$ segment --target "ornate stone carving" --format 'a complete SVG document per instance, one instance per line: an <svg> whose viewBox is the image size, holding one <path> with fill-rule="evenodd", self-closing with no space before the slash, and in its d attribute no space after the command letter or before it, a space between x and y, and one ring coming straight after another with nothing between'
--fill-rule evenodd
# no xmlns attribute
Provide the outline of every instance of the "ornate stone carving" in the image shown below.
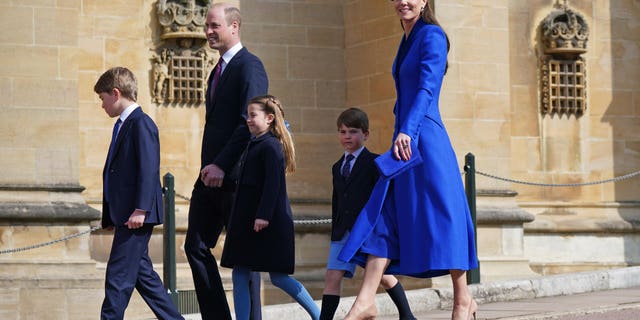
<svg viewBox="0 0 640 320"><path fill-rule="evenodd" d="M568 8L565 0L564 6L550 13L541 23L541 29L542 55L539 60L540 90L541 113L546 114L563 114L581 116L586 110L586 75L585 60L580 56L587 51L587 44L589 33L589 29L585 19L582 15Z"/></svg>
<svg viewBox="0 0 640 320"><path fill-rule="evenodd" d="M159 0L157 4L158 20L163 28L161 37L162 39L177 38L194 38L205 39L203 28L205 22L210 0Z"/></svg>
<svg viewBox="0 0 640 320"><path fill-rule="evenodd" d="M158 0L157 9L158 20L161 27L161 33L160 38L165 41L162 46L156 49L152 56L152 76L151 83L152 87L153 101L160 104L164 103L197 104L204 102L205 83L207 78L207 70L211 69L214 63L214 57L206 50L206 37L203 31L210 0Z"/></svg>
<svg viewBox="0 0 640 320"><path fill-rule="evenodd" d="M542 40L544 47L544 53L556 56L575 56L586 52L586 47L589 34L589 29L584 17L580 14L570 9L565 5L564 9L560 10L556 10L548 15L542 22Z"/></svg>

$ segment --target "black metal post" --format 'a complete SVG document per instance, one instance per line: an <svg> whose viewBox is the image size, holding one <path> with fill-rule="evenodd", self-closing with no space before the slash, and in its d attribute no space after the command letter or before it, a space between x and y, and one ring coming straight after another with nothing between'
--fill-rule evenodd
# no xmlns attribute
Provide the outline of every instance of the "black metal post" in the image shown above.
<svg viewBox="0 0 640 320"><path fill-rule="evenodd" d="M171 173L166 173L163 178L163 186L164 197L163 201L164 207L163 260L163 279L164 285L175 305L178 306L178 293L176 287L176 254L175 249L176 245L175 234L175 200L174 177Z"/></svg>
<svg viewBox="0 0 640 320"><path fill-rule="evenodd" d="M465 164L464 168L465 172L465 189L468 203L474 228L474 235L475 237L474 242L476 245L476 251L478 250L477 245L477 234L476 211L476 194L475 171L475 157L472 153L468 153L465 157ZM480 283L480 265L478 265L478 268L467 271L467 281L469 284Z"/></svg>

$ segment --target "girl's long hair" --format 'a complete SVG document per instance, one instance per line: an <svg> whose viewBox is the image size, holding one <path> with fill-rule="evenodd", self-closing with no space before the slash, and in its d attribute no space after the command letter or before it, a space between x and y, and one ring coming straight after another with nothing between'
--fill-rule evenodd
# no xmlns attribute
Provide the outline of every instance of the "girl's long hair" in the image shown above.
<svg viewBox="0 0 640 320"><path fill-rule="evenodd" d="M282 104L275 96L269 95L265 95L256 97L250 100L247 104L258 104L265 113L274 115L274 120L270 125L270 130L278 139L283 147L285 162L285 168L287 173L292 173L296 170L295 155L295 150L291 134L287 128L285 122Z"/></svg>
<svg viewBox="0 0 640 320"><path fill-rule="evenodd" d="M427 0L427 4L425 8L422 9L421 16L422 20L427 24L430 24L439 26L442 28L435 15L435 12L433 6L433 0ZM450 41L448 36L445 31L445 35L447 43L447 52L449 52L450 46ZM448 69L448 58L446 63L445 70L445 75Z"/></svg>

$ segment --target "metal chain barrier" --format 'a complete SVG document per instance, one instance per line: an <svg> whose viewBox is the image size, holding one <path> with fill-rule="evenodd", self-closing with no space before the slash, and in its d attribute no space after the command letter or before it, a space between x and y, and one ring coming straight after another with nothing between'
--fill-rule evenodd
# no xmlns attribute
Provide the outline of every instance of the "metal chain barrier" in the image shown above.
<svg viewBox="0 0 640 320"><path fill-rule="evenodd" d="M25 251L42 247L69 240L70 239L78 237L92 232L98 230L102 228L101 226L94 226L88 230L69 235L62 238L38 244L12 249L0 250L0 255L5 254L18 252Z"/></svg>
<svg viewBox="0 0 640 320"><path fill-rule="evenodd" d="M531 182L506 178L487 173L475 169L475 173L490 178L507 182L534 186L549 187L577 187L616 182L627 179L640 175L640 171L633 172L625 175L608 179L579 183L571 183L559 184L545 183ZM38 244L12 249L0 250L0 255L5 254L25 251L42 247L69 240L101 229L101 226L94 226L88 230L69 235L62 238ZM294 224L303 225L310 225L329 224L333 221L330 217L325 219L308 219L294 220ZM175 193L175 196L189 202L190 198L181 194ZM463 175L466 172L462 172Z"/></svg>
<svg viewBox="0 0 640 320"><path fill-rule="evenodd" d="M505 178L475 170L475 173L479 174L486 177L504 181L519 184L530 185L534 186L555 187L571 187L586 186L607 183L611 182L615 182L627 179L640 175L640 171L638 171L621 176L609 179L580 183L574 183L556 184L544 183L530 182Z"/></svg>
<svg viewBox="0 0 640 320"><path fill-rule="evenodd" d="M327 218L325 219L308 219L298 220L294 220L294 224L302 225L305 224L313 225L324 224L329 224L333 221L332 220L331 218Z"/></svg>

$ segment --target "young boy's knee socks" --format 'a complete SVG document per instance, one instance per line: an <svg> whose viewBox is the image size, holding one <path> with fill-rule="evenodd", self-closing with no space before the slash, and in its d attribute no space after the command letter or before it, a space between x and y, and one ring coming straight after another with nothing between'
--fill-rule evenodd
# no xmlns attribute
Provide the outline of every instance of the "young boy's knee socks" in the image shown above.
<svg viewBox="0 0 640 320"><path fill-rule="evenodd" d="M340 300L340 296L336 295L323 295L321 309L320 320L333 320L336 311Z"/></svg>
<svg viewBox="0 0 640 320"><path fill-rule="evenodd" d="M411 310L404 290L399 281L395 286L391 288L386 290L389 295L396 306L398 310L399 314L399 320L416 320L415 316L413 315Z"/></svg>

